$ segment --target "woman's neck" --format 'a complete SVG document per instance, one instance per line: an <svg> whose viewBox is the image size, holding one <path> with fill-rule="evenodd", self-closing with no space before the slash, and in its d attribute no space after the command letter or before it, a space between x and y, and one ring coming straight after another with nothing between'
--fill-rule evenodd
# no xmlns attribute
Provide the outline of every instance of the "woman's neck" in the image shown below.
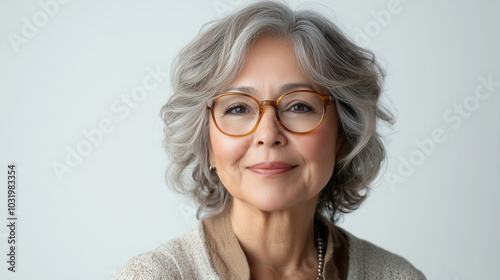
<svg viewBox="0 0 500 280"><path fill-rule="evenodd" d="M234 198L231 205L231 221L234 232L247 258L253 279L266 278L281 278L288 275L299 276L296 274L302 274L306 277L299 277L298 279L312 278L317 276L317 256L314 234L314 215L317 197L289 209L271 212L262 211L249 204Z"/></svg>

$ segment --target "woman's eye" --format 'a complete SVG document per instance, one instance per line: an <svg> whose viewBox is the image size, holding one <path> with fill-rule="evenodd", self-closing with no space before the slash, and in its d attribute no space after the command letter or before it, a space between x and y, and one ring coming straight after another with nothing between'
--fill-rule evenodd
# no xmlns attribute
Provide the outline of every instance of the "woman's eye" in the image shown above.
<svg viewBox="0 0 500 280"><path fill-rule="evenodd" d="M249 112L249 111L246 106L240 105L229 106L224 112L224 115L231 114L239 115L244 114Z"/></svg>
<svg viewBox="0 0 500 280"><path fill-rule="evenodd" d="M297 112L310 112L314 110L309 106L303 103L297 103L292 105L291 105L288 111Z"/></svg>

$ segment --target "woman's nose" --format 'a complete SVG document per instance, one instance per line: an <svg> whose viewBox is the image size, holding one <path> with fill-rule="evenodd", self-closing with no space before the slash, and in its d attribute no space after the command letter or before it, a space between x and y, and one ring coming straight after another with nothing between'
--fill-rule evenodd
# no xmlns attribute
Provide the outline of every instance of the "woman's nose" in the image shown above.
<svg viewBox="0 0 500 280"><path fill-rule="evenodd" d="M279 123L274 108L271 106L264 106L262 116L257 128L256 128L254 141L255 145L260 146L274 147L286 145L286 138L284 134L283 135L284 130Z"/></svg>

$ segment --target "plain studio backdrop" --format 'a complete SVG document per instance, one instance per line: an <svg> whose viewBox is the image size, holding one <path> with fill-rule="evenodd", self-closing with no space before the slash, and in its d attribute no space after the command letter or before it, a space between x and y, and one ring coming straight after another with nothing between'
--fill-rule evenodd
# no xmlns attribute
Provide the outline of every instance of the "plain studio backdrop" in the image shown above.
<svg viewBox="0 0 500 280"><path fill-rule="evenodd" d="M234 0L160 1L88 1L68 0L13 1L3 0L0 4L0 132L1 187L0 192L0 279L111 279L129 259L138 253L154 249L163 242L180 235L196 223L195 208L191 202L169 190L164 180L164 171L169 162L162 148L162 122L158 113L171 94L169 70L173 58L198 32L204 23L221 17L248 2ZM326 1L285 1L294 8L300 5L324 12L358 43L374 51L387 70L384 103L395 111L397 122L391 129L383 129L387 140L388 160L367 201L355 212L345 216L340 225L358 236L405 257L432 279L498 279L500 191L500 70L499 1L454 1L406 0ZM16 228L12 234L9 228L7 174L9 163L16 164ZM10 241L16 238L15 263L10 263ZM8 271L15 264L16 273Z"/></svg>

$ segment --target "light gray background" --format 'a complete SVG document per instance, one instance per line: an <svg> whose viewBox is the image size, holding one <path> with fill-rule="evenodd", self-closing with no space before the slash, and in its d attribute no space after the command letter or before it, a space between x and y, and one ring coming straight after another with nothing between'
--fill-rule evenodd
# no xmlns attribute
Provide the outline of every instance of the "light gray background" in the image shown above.
<svg viewBox="0 0 500 280"><path fill-rule="evenodd" d="M35 1L1 0L0 5L0 132L1 187L0 192L0 279L111 279L129 258L183 233L195 224L194 207L189 201L171 192L164 181L164 170L169 163L162 149L162 124L158 111L171 94L169 79L159 75L156 89L148 90L126 115L121 98L133 95L150 75L148 68L167 72L176 53L195 36L203 24L243 5L245 1L228 0L206 1L68 1L64 4L47 0ZM328 0L309 5L328 14L362 45L372 49L387 68L386 103L396 109L397 123L387 134L389 158L385 173L381 175L369 198L358 211L345 217L340 225L358 236L405 257L432 279L498 279L499 242L500 132L500 53L499 19L500 1L470 1L390 0L342 1ZM6 169L11 161L18 166L18 273L7 272L7 208ZM58 179L53 164L67 165L68 149L82 148L87 140L82 131L95 131L103 120L111 123L113 131L104 134L84 157ZM58 3L47 8L52 16L41 7L49 2ZM494 81L488 89L480 79ZM304 1L287 1L293 8ZM26 29L24 18L36 28Z"/></svg>

